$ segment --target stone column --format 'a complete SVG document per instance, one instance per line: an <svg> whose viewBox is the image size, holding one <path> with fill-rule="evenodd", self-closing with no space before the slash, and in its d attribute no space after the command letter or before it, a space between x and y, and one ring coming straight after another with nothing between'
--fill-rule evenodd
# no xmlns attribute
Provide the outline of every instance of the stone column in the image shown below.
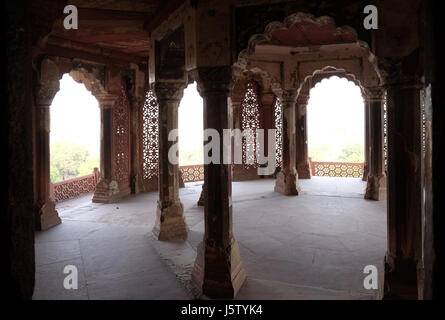
<svg viewBox="0 0 445 320"><path fill-rule="evenodd" d="M143 96L134 97L130 103L131 108L130 112L131 118L130 126L131 126L131 169L131 180L130 185L132 194L137 194L141 192L144 188L142 179L143 165L141 160L140 147L141 143L140 140L142 136L141 128L142 126L142 122L140 109L143 107L144 101L145 96L141 95Z"/></svg>
<svg viewBox="0 0 445 320"><path fill-rule="evenodd" d="M222 153L224 148L230 150L231 146L223 146L223 129L230 129L232 125L231 107L229 101L229 92L231 80L231 67L226 67L214 67L198 68L195 72L198 84L198 89L204 101L204 127L214 129L219 132L221 149L219 164L212 163L204 165L205 177L204 187L205 191L204 201L205 213L205 232L203 242L199 245L192 277L193 282L201 289L204 295L213 298L234 298L245 280L246 275L242 264L238 244L233 235L232 228L232 210L231 169L230 158L223 162L223 157Z"/></svg>
<svg viewBox="0 0 445 320"><path fill-rule="evenodd" d="M96 95L101 113L101 120L100 167L100 171L101 177L97 185L92 201L95 203L111 203L116 202L119 198L119 189L118 182L113 179L112 171L113 151L113 107L118 97L117 95L104 93Z"/></svg>
<svg viewBox="0 0 445 320"><path fill-rule="evenodd" d="M363 175L362 179L363 181L367 181L370 169L370 147L371 149L370 140L371 133L370 126L370 116L371 118L370 109L370 102L368 98L369 97L364 97L364 124L365 129L364 140L364 162Z"/></svg>
<svg viewBox="0 0 445 320"><path fill-rule="evenodd" d="M267 155L273 146L269 146L269 137L268 130L276 128L275 127L274 107L275 95L271 92L261 92L260 99L261 97L261 103L260 107L262 108L262 129L264 129L264 154ZM264 167L268 165L265 163ZM272 174L269 176L271 177L274 175Z"/></svg>
<svg viewBox="0 0 445 320"><path fill-rule="evenodd" d="M296 166L298 174L298 179L311 179L311 171L308 154L307 124L307 105L309 98L309 94L300 94L297 99L296 110Z"/></svg>
<svg viewBox="0 0 445 320"><path fill-rule="evenodd" d="M387 220L388 230L388 247L385 259L384 290L383 299L418 299L418 285L423 280L419 277L422 254L421 249L422 241L421 196L422 192L421 183L421 136L420 83L413 79L396 79L387 84L388 149L388 216Z"/></svg>
<svg viewBox="0 0 445 320"><path fill-rule="evenodd" d="M51 102L49 101L46 103L38 99L36 106L36 172L36 182L38 218L36 222L36 226L37 230L45 230L61 223L61 220L55 207L55 201L51 198L50 185L50 108Z"/></svg>
<svg viewBox="0 0 445 320"><path fill-rule="evenodd" d="M367 186L365 195L365 199L376 200L386 200L387 183L384 165L384 152L383 147L384 143L383 139L384 105L384 92L382 88L373 88L368 90L368 94L365 101L366 107L369 111L369 152L369 174L367 178Z"/></svg>
<svg viewBox="0 0 445 320"><path fill-rule="evenodd" d="M36 230L45 230L61 223L61 220L55 207L54 199L51 199L50 176L50 106L55 96L59 89L59 71L57 65L52 61L48 59L44 59L41 64L39 84L35 88L34 92L35 102L35 179L36 218Z"/></svg>
<svg viewBox="0 0 445 320"><path fill-rule="evenodd" d="M283 155L281 171L277 173L276 178L275 191L287 195L298 195L300 192L300 187L298 181L298 174L296 168L296 122L295 124L296 117L295 113L296 107L296 98L297 100L296 90L284 90L280 99L282 104L283 122L282 121L283 133L282 153Z"/></svg>
<svg viewBox="0 0 445 320"><path fill-rule="evenodd" d="M176 142L167 140L170 132L178 129L178 109L186 83L180 82L156 82L153 87L156 94L159 107L159 195L156 220L153 232L160 241L167 241L173 239L187 239L188 229L184 215L184 209L179 197L179 182L180 178L179 165L170 162L168 156L169 150Z"/></svg>

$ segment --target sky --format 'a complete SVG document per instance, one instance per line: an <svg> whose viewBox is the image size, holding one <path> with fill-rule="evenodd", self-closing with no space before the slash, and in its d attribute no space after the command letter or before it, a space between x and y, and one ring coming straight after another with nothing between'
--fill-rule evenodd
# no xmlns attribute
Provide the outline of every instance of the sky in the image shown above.
<svg viewBox="0 0 445 320"><path fill-rule="evenodd" d="M179 128L179 164L184 165L203 164L203 100L197 90L196 81L187 87L184 91L184 94L180 104L179 111L178 130Z"/></svg>
<svg viewBox="0 0 445 320"><path fill-rule="evenodd" d="M332 77L321 82L311 89L307 110L309 156L312 149L325 146L330 149L332 157L348 144L357 143L364 144L364 108L360 90L355 84L343 78ZM76 82L66 73L60 81L60 89L55 97L51 106L51 143L59 141L68 141L87 147L91 156L98 157L100 153L100 112L97 101L83 85ZM203 101L196 89L196 83L192 83L184 91L184 95L179 108L179 145L180 165L202 164L203 118ZM335 161L328 158L323 161Z"/></svg>
<svg viewBox="0 0 445 320"><path fill-rule="evenodd" d="M51 123L50 144L57 142L64 141L72 142L85 147L89 150L90 156L95 157L99 157L100 153L100 111L97 101L93 95L86 89L84 85L73 80L69 74L65 74L60 81L60 89L54 99L50 108L50 119Z"/></svg>
<svg viewBox="0 0 445 320"><path fill-rule="evenodd" d="M334 76L328 79L325 79L315 85L310 92L310 96L307 108L307 122L308 144L309 156L311 156L311 150L319 147L326 146L331 150L330 154L333 156L346 145L355 143L364 144L364 103L361 94L360 88L347 79ZM336 159L328 158L323 161L333 161Z"/></svg>

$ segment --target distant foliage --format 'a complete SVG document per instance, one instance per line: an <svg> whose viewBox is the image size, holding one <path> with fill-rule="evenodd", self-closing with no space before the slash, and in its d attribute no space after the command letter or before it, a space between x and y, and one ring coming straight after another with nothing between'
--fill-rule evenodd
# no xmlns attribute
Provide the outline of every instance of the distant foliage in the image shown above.
<svg viewBox="0 0 445 320"><path fill-rule="evenodd" d="M99 168L100 164L100 158L96 157L89 157L84 163L80 165L78 175L81 176L88 175L94 172L94 168Z"/></svg>
<svg viewBox="0 0 445 320"><path fill-rule="evenodd" d="M57 182L61 180L61 176L59 171L58 168L54 167L55 166L50 166L50 179L52 183Z"/></svg>
<svg viewBox="0 0 445 320"><path fill-rule="evenodd" d="M363 144L349 144L349 145L342 149L340 154L338 159L345 162L349 162L360 163L364 162L364 148Z"/></svg>
<svg viewBox="0 0 445 320"><path fill-rule="evenodd" d="M310 156L312 159L312 161L321 162L341 162L360 163L364 162L364 144L352 143L354 144L349 144L345 147L341 149L337 149L333 148L329 145L325 145L314 147L310 149Z"/></svg>
<svg viewBox="0 0 445 320"><path fill-rule="evenodd" d="M89 154L88 149L82 146L69 142L58 142L51 145L51 153L50 160L51 166L57 169L59 176L56 175L56 170L53 170L54 174L54 179L59 178L59 180L64 180L78 176L80 167L85 163L87 158Z"/></svg>

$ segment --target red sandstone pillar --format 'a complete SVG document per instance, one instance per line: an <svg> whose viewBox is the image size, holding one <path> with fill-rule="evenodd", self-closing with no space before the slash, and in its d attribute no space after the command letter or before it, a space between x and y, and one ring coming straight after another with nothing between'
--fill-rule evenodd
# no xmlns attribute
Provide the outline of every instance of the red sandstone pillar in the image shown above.
<svg viewBox="0 0 445 320"><path fill-rule="evenodd" d="M298 174L298 179L311 179L311 171L308 154L307 126L307 104L309 99L309 95L305 94L300 94L297 99L296 110L296 166Z"/></svg>
<svg viewBox="0 0 445 320"><path fill-rule="evenodd" d="M365 199L376 200L386 200L387 184L384 165L383 134L383 125L384 92L382 88L373 88L368 90L368 94L365 100L366 107L369 111L369 161L369 175L367 178L367 187L365 195Z"/></svg>
<svg viewBox="0 0 445 320"><path fill-rule="evenodd" d="M100 171L101 177L97 185L92 201L96 203L111 203L115 202L120 198L120 194L118 182L113 179L112 171L113 151L113 107L118 97L116 94L101 94L96 96L101 112L101 144L100 167Z"/></svg>
<svg viewBox="0 0 445 320"><path fill-rule="evenodd" d="M419 286L422 282L421 272L422 242L421 196L422 192L421 183L421 126L420 93L421 85L416 80L406 79L390 79L393 81L387 85L388 146L388 176L387 180L388 186L388 247L385 259L384 290L383 299L418 299Z"/></svg>
<svg viewBox="0 0 445 320"><path fill-rule="evenodd" d="M197 286L202 289L203 294L212 298L234 298L245 280L246 275L242 264L238 244L233 235L232 228L231 164L223 163L222 149L231 147L223 145L223 129L230 129L232 125L231 107L229 101L229 93L231 78L231 67L209 67L207 68L199 68L195 71L199 90L204 102L204 127L215 129L220 133L220 139L221 151L219 164L210 163L204 165L205 177L204 187L205 191L204 201L205 211L205 232L203 241L198 247L197 257L192 275L192 279Z"/></svg>
<svg viewBox="0 0 445 320"><path fill-rule="evenodd" d="M370 137L372 133L370 127L370 116L371 118L370 109L370 102L368 101L368 97L365 97L364 110L364 121L365 125L364 144L364 162L363 175L362 179L363 181L367 181L370 170L370 150L371 146L370 141Z"/></svg>
<svg viewBox="0 0 445 320"><path fill-rule="evenodd" d="M36 230L45 230L61 223L61 220L55 207L55 203L51 197L50 176L50 107L54 97L59 89L59 70L56 64L50 59L45 59L41 62L39 83L35 88L34 92L35 102L35 186L36 224Z"/></svg>
<svg viewBox="0 0 445 320"><path fill-rule="evenodd" d="M36 110L36 169L37 195L38 217L36 225L37 230L45 230L61 223L61 220L55 207L55 201L51 198L50 185L50 132L50 106L51 102L48 104L36 103Z"/></svg>
<svg viewBox="0 0 445 320"><path fill-rule="evenodd" d="M275 191L287 195L298 195L300 192L300 187L298 181L298 174L296 168L296 122L295 124L296 117L295 113L296 109L296 98L297 100L296 90L284 90L280 99L282 104L283 122L283 145L282 143L283 151L282 168L280 172L277 173L276 178Z"/></svg>
<svg viewBox="0 0 445 320"><path fill-rule="evenodd" d="M157 216L153 232L159 240L164 241L177 238L181 239L185 239L188 233L188 229L184 215L184 209L179 197L179 184L180 178L179 165L170 162L168 158L169 149L177 142L168 140L169 133L173 130L178 129L178 109L186 84L181 82L155 82L154 88L159 106L159 198L157 210Z"/></svg>

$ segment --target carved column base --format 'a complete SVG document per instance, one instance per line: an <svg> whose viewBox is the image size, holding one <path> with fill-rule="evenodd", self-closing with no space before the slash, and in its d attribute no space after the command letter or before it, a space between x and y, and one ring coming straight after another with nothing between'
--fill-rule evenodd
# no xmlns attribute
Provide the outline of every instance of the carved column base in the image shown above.
<svg viewBox="0 0 445 320"><path fill-rule="evenodd" d="M309 161L305 161L297 164L298 179L311 179L311 170Z"/></svg>
<svg viewBox="0 0 445 320"><path fill-rule="evenodd" d="M199 206L204 206L204 183L202 186L202 190L200 196L200 197L197 204Z"/></svg>
<svg viewBox="0 0 445 320"><path fill-rule="evenodd" d="M130 187L125 190L119 190L119 186L117 181L105 179L102 179L97 185L92 201L92 202L97 203L114 203L124 196L131 193Z"/></svg>
<svg viewBox="0 0 445 320"><path fill-rule="evenodd" d="M298 182L298 178L297 174L293 173L285 173L281 170L276 176L276 181L274 191L286 195L298 195L301 191L301 189Z"/></svg>
<svg viewBox="0 0 445 320"><path fill-rule="evenodd" d="M39 211L39 221L37 226L37 230L42 231L46 230L59 224L61 224L61 220L55 207L55 203L51 200L50 199L42 205Z"/></svg>
<svg viewBox="0 0 445 320"><path fill-rule="evenodd" d="M203 295L212 298L223 298L230 299L236 297L246 279L246 274L242 264L238 244L236 240L232 237L230 248L223 249L207 243L204 249L204 242L199 243L197 250L197 256L192 274L192 282L201 290ZM207 269L212 271L206 273Z"/></svg>
<svg viewBox="0 0 445 320"><path fill-rule="evenodd" d="M386 200L387 198L387 185L386 176L376 177L378 176L369 176L368 178L366 191L365 195L365 199L374 200Z"/></svg>
<svg viewBox="0 0 445 320"><path fill-rule="evenodd" d="M418 278L421 272L418 270L416 262L410 259L403 259L389 258L386 255L385 260L385 268L383 292L380 292L380 298L384 300L417 300L419 295L418 284Z"/></svg>
<svg viewBox="0 0 445 320"><path fill-rule="evenodd" d="M188 233L188 228L185 220L184 213L184 209L183 204L179 201L166 207L163 207L161 202L158 201L157 214L155 225L153 229L154 235L161 241L166 241L175 239L179 239L186 240Z"/></svg>

